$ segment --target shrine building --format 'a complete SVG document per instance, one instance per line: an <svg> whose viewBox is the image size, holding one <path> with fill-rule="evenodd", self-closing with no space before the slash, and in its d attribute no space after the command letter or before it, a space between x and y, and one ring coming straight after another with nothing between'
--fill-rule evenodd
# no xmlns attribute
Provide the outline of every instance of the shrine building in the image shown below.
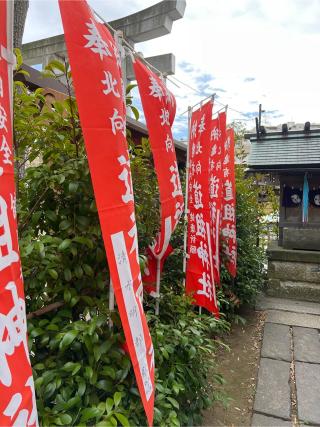
<svg viewBox="0 0 320 427"><path fill-rule="evenodd" d="M303 130L289 130L286 124L282 125L282 132L267 132L263 126L258 133L245 135L251 140L251 151L248 162L249 174L263 174L280 187L279 204L278 241L269 243L268 250L268 275L267 294L278 297L294 298L311 301L320 301L320 129L311 129L310 122L306 122Z"/></svg>

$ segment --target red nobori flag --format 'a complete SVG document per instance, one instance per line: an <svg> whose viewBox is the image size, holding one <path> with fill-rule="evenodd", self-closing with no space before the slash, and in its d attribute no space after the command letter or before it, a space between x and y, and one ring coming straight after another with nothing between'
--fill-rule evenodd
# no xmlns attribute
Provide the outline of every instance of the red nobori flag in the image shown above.
<svg viewBox="0 0 320 427"><path fill-rule="evenodd" d="M121 319L140 394L147 415L149 426L153 421L154 393L154 355L152 342L141 300L143 290L139 265L137 232L134 208L134 203L129 156L126 138L126 111L121 72L121 60L118 49L110 33L104 25L97 22L85 0L75 2L67 0L59 0L60 9L65 33L65 37L73 75L73 79L95 196L112 282Z"/></svg>
<svg viewBox="0 0 320 427"><path fill-rule="evenodd" d="M191 119L191 128L189 146L189 157L188 198L187 264L186 267L186 294L192 294L196 304L203 307L219 316L216 298L213 269L212 254L212 240L210 230L209 185L209 166L208 161L210 149L210 140L212 108L211 100L199 109L193 112Z"/></svg>
<svg viewBox="0 0 320 427"><path fill-rule="evenodd" d="M222 166L223 148L223 143L225 139L226 127L226 113L224 112L219 114L217 118L212 121L212 125L210 139L209 168L209 191L210 221L212 237L213 238L212 249L214 275L215 283L220 284L220 256L219 252L220 244L220 231L221 213L223 170Z"/></svg>
<svg viewBox="0 0 320 427"><path fill-rule="evenodd" d="M30 363L27 339L27 331L23 280L19 253L16 216L16 196L14 178L13 144L11 114L11 88L13 55L11 51L12 23L10 18L13 12L13 1L0 1L0 156L0 426L38 426L34 385Z"/></svg>
<svg viewBox="0 0 320 427"><path fill-rule="evenodd" d="M137 59L134 63L134 69L144 112L149 133L151 147L158 181L161 207L161 228L153 246L150 248L155 258L162 259L165 255L172 234L178 222L183 211L184 205L172 132L171 127L174 120L176 109L176 104L174 96L166 87L159 77L145 66L142 62Z"/></svg>
<svg viewBox="0 0 320 427"><path fill-rule="evenodd" d="M235 154L234 131L233 129L227 129L224 143L222 167L223 173L222 200L221 236L224 243L224 252L227 258L226 266L232 277L236 276L237 247L236 234L236 198L235 175Z"/></svg>

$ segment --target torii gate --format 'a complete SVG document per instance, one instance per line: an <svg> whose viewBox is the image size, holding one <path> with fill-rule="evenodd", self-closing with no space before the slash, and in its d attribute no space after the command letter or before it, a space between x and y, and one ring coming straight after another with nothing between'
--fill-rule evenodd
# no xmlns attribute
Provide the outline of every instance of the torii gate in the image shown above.
<svg viewBox="0 0 320 427"><path fill-rule="evenodd" d="M180 19L184 16L186 5L186 0L164 0L152 6L120 19L110 22L110 25L117 30L121 30L125 38L133 47L137 43L144 42L170 33L174 21ZM67 52L63 34L56 36L24 44L22 47L22 52L25 63L29 66L42 64L43 69L52 59L60 59L67 56ZM145 58L148 62L162 72L166 76L171 75L175 73L175 56L171 53ZM127 83L135 78L132 67L131 61L127 60L125 69L123 74L126 76Z"/></svg>

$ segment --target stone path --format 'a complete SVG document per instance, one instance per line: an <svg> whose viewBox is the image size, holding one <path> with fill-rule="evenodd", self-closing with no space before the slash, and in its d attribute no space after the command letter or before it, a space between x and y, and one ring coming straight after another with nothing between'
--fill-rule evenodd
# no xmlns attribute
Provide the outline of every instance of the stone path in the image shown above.
<svg viewBox="0 0 320 427"><path fill-rule="evenodd" d="M252 426L320 426L320 304L300 301L267 297L262 296L258 301L256 309L267 311L261 355L256 394L255 396Z"/></svg>

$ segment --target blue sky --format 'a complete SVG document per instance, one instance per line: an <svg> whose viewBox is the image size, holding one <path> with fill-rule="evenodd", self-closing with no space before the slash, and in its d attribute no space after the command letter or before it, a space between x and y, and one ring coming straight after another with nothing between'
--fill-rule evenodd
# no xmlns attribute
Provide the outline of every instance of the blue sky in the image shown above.
<svg viewBox="0 0 320 427"><path fill-rule="evenodd" d="M320 65L318 60L320 41L320 0L188 0L185 15L182 19L174 22L171 34L160 38L136 45L136 50L143 52L145 57L165 53L173 53L176 57L176 77L198 91L197 93L179 83L178 87L168 82L168 85L177 98L178 108L175 130L175 136L182 139L185 135L187 116L181 116L188 106L200 101L202 97L213 93L217 94L215 110L221 109L221 104L228 104L238 112L228 109L228 121L242 119L247 126L252 129L259 102L264 107L263 124L277 124L289 121L303 122L308 121L320 123ZM25 42L60 34L62 29L56 0L31 0L24 37ZM152 0L89 0L89 4L108 21L130 14L156 3Z"/></svg>

